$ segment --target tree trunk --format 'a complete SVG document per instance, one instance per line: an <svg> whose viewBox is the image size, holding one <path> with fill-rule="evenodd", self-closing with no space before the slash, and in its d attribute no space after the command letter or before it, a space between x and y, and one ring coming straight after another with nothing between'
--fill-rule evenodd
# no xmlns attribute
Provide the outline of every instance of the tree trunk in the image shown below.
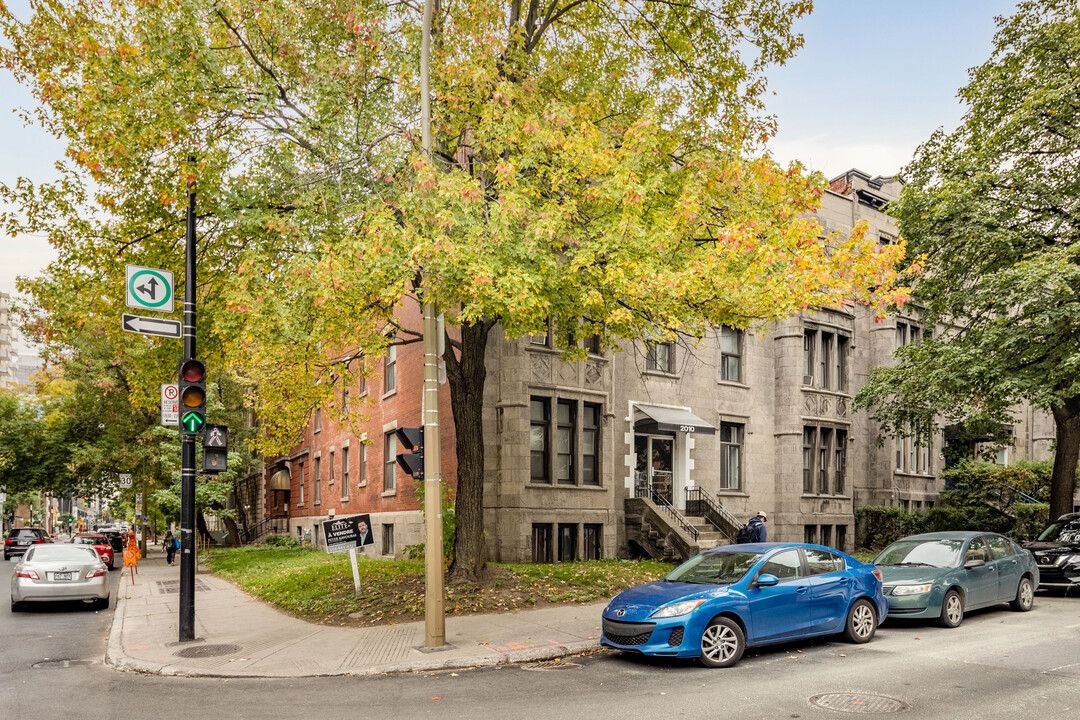
<svg viewBox="0 0 1080 720"><path fill-rule="evenodd" d="M229 545L233 547L238 547L242 545L239 527L238 526L234 518L230 516L223 519L227 529Z"/></svg>
<svg viewBox="0 0 1080 720"><path fill-rule="evenodd" d="M484 435L482 421L483 402L486 377L485 353L487 341L493 322L480 321L461 326L460 354L456 356L449 341L444 355L451 392L451 405L456 436L457 484L455 507L456 531L453 562L450 572L450 581L456 583L476 581L484 563L483 529L484 453Z"/></svg>
<svg viewBox="0 0 1080 720"><path fill-rule="evenodd" d="M1080 454L1080 396L1067 399L1062 406L1052 408L1056 429L1056 445L1053 471L1051 481L1050 506L1050 521L1054 520L1064 514L1072 511L1077 467Z"/></svg>

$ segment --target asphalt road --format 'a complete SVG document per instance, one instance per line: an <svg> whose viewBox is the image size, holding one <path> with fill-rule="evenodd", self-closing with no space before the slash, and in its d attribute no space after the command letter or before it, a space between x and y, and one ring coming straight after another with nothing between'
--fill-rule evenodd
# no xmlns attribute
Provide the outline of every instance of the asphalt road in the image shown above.
<svg viewBox="0 0 1080 720"><path fill-rule="evenodd" d="M822 694L854 694L844 699L847 710L879 709L892 700L898 712L876 716L940 719L1076 718L1080 713L1080 598L1038 594L1032 613L1013 613L1005 607L970 614L958 629L946 630L922 623L887 623L869 645L856 646L839 641L818 641L753 650L733 669L707 670L692 662L650 659L608 652L565 659L561 669L510 667L366 678L313 678L290 680L235 680L155 677L114 671L102 663L113 610L95 611L76 605L52 606L13 615L0 605L0 718L106 717L115 720L165 717L330 719L335 718L510 718L591 720L601 718L846 718L853 713L821 708L812 699ZM8 585L13 565L7 562L0 573L0 583Z"/></svg>

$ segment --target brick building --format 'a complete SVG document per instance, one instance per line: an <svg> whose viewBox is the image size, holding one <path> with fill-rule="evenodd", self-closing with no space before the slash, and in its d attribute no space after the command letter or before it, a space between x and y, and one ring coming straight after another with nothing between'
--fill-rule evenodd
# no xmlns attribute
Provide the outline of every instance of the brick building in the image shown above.
<svg viewBox="0 0 1080 720"><path fill-rule="evenodd" d="M770 540L814 541L852 551L855 509L872 503L916 508L933 506L943 486L939 478L946 435L940 429L924 446L903 438L877 448L877 427L866 413L852 413L851 399L874 367L890 363L897 346L919 341L924 330L914 309L875 324L869 309L853 307L802 314L773 324L765 332L717 328L696 346L674 343L652 346L629 342L617 353L590 352L586 360L565 363L547 335L507 340L496 328L487 348L488 379L485 390L485 524L489 560L513 562L641 555L676 557L732 538L735 527L760 509L768 512ZM316 415L291 455L267 466L266 512L287 531L319 542L319 524L331 514L371 513L376 532L376 553L399 556L404 545L423 542L423 522L412 480L394 467L394 428L421 424L422 349L416 344L399 347L383 364L379 387L352 388L350 398L368 398L370 419L361 426L341 427ZM818 217L825 229L846 232L862 220L882 243L895 242L898 228L881 209L900 192L898 182L852 170L832 180ZM1025 409L1007 460L1047 458L1053 441L1053 422L1043 413ZM443 480L454 486L454 438L447 385L440 392Z"/></svg>

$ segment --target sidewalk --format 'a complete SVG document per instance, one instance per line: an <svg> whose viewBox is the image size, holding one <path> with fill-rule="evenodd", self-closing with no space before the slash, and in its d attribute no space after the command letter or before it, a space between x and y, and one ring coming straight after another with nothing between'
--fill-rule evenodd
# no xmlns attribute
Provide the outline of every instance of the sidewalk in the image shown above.
<svg viewBox="0 0 1080 720"><path fill-rule="evenodd" d="M122 573L116 594L115 611L105 662L118 669L165 675L226 677L298 677L348 675L354 676L413 671L427 671L548 660L599 648L600 616L605 602L509 613L446 618L446 647L435 650L424 649L425 623L419 622L364 628L345 628L317 625L293 618L247 595L228 582L208 573L195 573L195 641L178 643L180 567L167 565L161 550L154 547L147 558L140 559L133 584L130 569L119 567L115 572Z"/></svg>

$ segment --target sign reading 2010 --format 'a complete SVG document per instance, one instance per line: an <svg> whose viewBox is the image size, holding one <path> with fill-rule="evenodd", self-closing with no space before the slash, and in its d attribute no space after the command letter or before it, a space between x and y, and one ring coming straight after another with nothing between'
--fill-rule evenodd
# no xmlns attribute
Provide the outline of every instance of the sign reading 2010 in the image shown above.
<svg viewBox="0 0 1080 720"><path fill-rule="evenodd" d="M127 307L149 310L171 314L174 310L174 274L170 271L131 265L127 265L125 291Z"/></svg>

